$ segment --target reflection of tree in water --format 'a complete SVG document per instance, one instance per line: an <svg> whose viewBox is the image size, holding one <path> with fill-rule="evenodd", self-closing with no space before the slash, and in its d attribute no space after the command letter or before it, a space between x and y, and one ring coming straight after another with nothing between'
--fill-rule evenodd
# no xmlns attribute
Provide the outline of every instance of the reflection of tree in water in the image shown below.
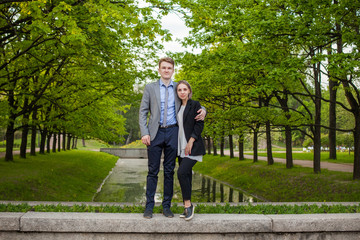
<svg viewBox="0 0 360 240"><path fill-rule="evenodd" d="M119 184L108 184L103 187L100 193L98 193L96 197L94 199L95 202L121 202L140 203L144 202L145 193L144 186L143 184L139 183L131 183L123 184L117 183Z"/></svg>
<svg viewBox="0 0 360 240"><path fill-rule="evenodd" d="M132 184L128 185L125 191L124 197L122 201L123 202L137 202L137 203L145 201L145 190L143 185L139 184ZM139 197L139 193L143 193L143 195Z"/></svg>
<svg viewBox="0 0 360 240"><path fill-rule="evenodd" d="M220 184L220 194L221 198L220 196L220 202L224 202L224 185L222 184Z"/></svg>
<svg viewBox="0 0 360 240"><path fill-rule="evenodd" d="M252 196L248 196L244 197L244 193L225 184L221 183L217 184L216 180L209 178L200 174L195 173L193 176L193 182L192 201L195 202L252 202L257 201Z"/></svg>
<svg viewBox="0 0 360 240"><path fill-rule="evenodd" d="M212 200L211 202L216 202L216 181L213 181L212 190L212 197L213 195Z"/></svg>

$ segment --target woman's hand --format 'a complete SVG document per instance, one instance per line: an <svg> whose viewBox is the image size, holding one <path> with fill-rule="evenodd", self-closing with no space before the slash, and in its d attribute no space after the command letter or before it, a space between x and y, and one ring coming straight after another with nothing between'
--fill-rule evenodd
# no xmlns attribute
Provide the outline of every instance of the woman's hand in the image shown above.
<svg viewBox="0 0 360 240"><path fill-rule="evenodd" d="M191 150L193 146L193 142L196 140L192 137L191 137L188 142L185 148L185 156L189 155L191 154Z"/></svg>

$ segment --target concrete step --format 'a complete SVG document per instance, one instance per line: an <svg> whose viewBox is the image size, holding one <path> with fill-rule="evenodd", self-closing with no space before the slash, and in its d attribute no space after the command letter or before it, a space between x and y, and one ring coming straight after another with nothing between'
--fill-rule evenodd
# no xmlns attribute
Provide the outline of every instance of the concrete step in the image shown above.
<svg viewBox="0 0 360 240"><path fill-rule="evenodd" d="M251 214L197 214L190 222L180 218L177 213L174 218L167 218L160 214L154 214L153 219L144 219L141 214L117 213L78 213L44 212L11 213L3 212L0 215L0 239L118 239L203 239L320 239L360 239L360 214L299 214L273 215Z"/></svg>

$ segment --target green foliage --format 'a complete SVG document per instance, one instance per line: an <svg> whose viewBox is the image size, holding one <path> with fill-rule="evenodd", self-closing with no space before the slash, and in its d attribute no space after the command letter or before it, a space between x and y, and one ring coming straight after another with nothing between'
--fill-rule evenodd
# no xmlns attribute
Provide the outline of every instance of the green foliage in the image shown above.
<svg viewBox="0 0 360 240"><path fill-rule="evenodd" d="M123 146L120 148L146 148L146 145L143 144L141 140L137 140L129 144Z"/></svg>
<svg viewBox="0 0 360 240"><path fill-rule="evenodd" d="M353 147L354 143L354 139L353 138L352 133L345 133L343 134L338 134L337 137L337 144L343 146L349 147Z"/></svg>
<svg viewBox="0 0 360 240"><path fill-rule="evenodd" d="M169 34L161 28L159 19L152 14L154 6L139 7L136 2L93 1L75 2L71 0L59 1L32 1L12 2L1 4L0 35L1 54L0 69L0 111L1 127L8 127L15 122L14 131L18 130L28 123L37 126L38 130L52 132L65 131L75 136L86 138L93 137L108 141L122 140L120 136L126 135L125 118L118 112L123 112L134 95L133 84L149 75L149 67L156 58L156 52L161 46L155 38L159 36L169 39ZM153 2L159 8L168 5ZM161 13L166 14L166 10L162 9ZM38 119L28 120L35 116Z"/></svg>
<svg viewBox="0 0 360 240"><path fill-rule="evenodd" d="M192 28L191 34L183 44L202 48L201 54L186 53L182 57L182 71L179 75L187 78L192 83L195 95L213 116L208 117L205 133L215 139L231 132L254 131L256 125L270 122L273 129L288 129L300 131L311 138L316 152L320 151L320 132L316 129L323 126L322 133L327 134L329 123L328 115L329 91L324 84L328 80L341 84L336 87L339 91L339 102L336 98L338 123L336 129L344 131L355 130L360 135L360 126L354 129L354 123L359 121L358 85L359 75L358 47L360 43L358 36L359 23L357 14L360 7L357 1L296 1L290 0L272 1L264 0L256 1L236 0L204 1L176 0L184 9L184 17L188 26ZM356 168L358 179L360 174L360 165ZM320 119L320 110L324 121ZM318 163L320 159L314 159Z"/></svg>

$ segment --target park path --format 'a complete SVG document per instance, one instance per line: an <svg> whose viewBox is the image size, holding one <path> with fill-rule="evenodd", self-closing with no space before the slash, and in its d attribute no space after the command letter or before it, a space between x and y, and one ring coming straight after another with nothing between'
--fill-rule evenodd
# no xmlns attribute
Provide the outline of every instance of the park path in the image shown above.
<svg viewBox="0 0 360 240"><path fill-rule="evenodd" d="M19 155L20 154L20 150L15 150L14 152L13 150L13 155ZM4 158L6 153L4 152L0 152L0 158ZM39 149L40 148L36 148L36 152L38 153ZM30 149L26 149L28 150L25 152L30 153Z"/></svg>
<svg viewBox="0 0 360 240"><path fill-rule="evenodd" d="M13 150L13 155L17 155L20 154L20 150L15 150L14 152ZM0 152L0 158L4 158L5 156L5 152ZM95 151L100 152L100 149L86 149L90 151ZM39 149L40 148L36 148L36 153L38 153ZM27 153L30 153L30 149L27 149Z"/></svg>
<svg viewBox="0 0 360 240"><path fill-rule="evenodd" d="M349 172L353 172L353 164L329 163L331 162L321 162L321 169L327 169L333 171ZM305 160L293 160L294 165L299 165L305 167L313 168L313 161ZM274 162L276 162L286 164L286 159L280 158L274 158ZM267 157L259 156L258 155L258 160L265 161L267 161ZM245 153L244 157L247 159L253 159L253 155L246 155ZM230 150L224 150L224 154L229 156L230 154ZM237 157L239 156L239 152L234 152L234 156Z"/></svg>
<svg viewBox="0 0 360 240"><path fill-rule="evenodd" d="M20 150L15 150L14 152L13 150L13 155L17 155L20 154ZM4 158L6 153L4 152L0 152L0 158ZM27 150L27 153L30 153L30 150Z"/></svg>

